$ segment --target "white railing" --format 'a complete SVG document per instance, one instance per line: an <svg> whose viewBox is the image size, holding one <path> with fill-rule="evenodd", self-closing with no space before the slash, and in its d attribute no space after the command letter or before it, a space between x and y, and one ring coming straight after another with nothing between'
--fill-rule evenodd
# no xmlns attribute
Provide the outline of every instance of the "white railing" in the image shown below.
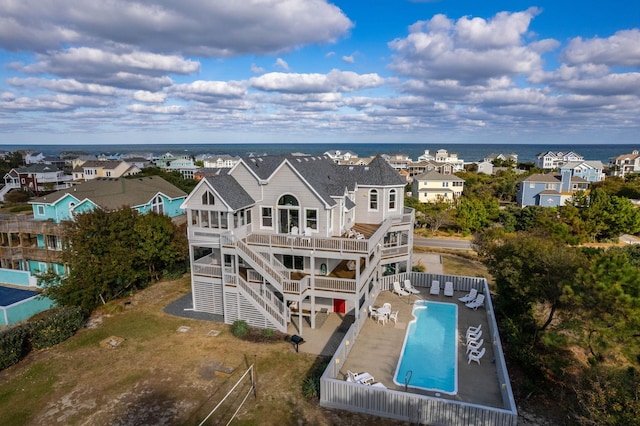
<svg viewBox="0 0 640 426"><path fill-rule="evenodd" d="M339 252L344 253L369 253L369 242L365 239L360 240L343 238L329 238L313 237L295 236L279 234L264 234L252 233L246 236L246 242L251 245L260 246L310 250Z"/></svg>
<svg viewBox="0 0 640 426"><path fill-rule="evenodd" d="M261 307L263 311L267 312L276 322L279 327L280 331L285 332L287 327L287 321L284 304L272 294L269 290L265 288L262 294L253 289L245 280L240 277L237 277L236 284Z"/></svg>
<svg viewBox="0 0 640 426"><path fill-rule="evenodd" d="M503 407L491 407L388 389L384 389L350 383L338 377L341 368L353 347L367 316L362 315L351 325L321 378L320 406L334 408L380 416L421 424L472 424L484 426L515 426L517 422L517 410L508 375L490 297L486 297L485 306L495 352L495 364L500 384ZM490 295L489 288L485 278L481 278L409 272L390 276L380 277L380 290L389 290L393 282L411 279L413 286L428 287L433 279L453 282L455 290L468 291L471 287Z"/></svg>
<svg viewBox="0 0 640 426"><path fill-rule="evenodd" d="M314 289L318 290L335 291L345 292L352 293L356 293L356 280L348 279L335 278L321 277L315 277L314 282Z"/></svg>

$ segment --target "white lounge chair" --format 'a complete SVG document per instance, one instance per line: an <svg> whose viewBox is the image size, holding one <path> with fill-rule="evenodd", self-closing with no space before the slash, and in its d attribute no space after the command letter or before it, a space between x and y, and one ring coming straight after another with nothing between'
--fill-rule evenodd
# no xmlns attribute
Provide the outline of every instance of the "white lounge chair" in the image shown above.
<svg viewBox="0 0 640 426"><path fill-rule="evenodd" d="M386 389L388 388L383 384L379 382L376 382L369 385L372 387L374 387Z"/></svg>
<svg viewBox="0 0 640 426"><path fill-rule="evenodd" d="M470 291L470 293L458 299L460 301L466 304L472 301L476 298L478 293L477 289L473 288Z"/></svg>
<svg viewBox="0 0 640 426"><path fill-rule="evenodd" d="M454 289L453 284L452 282L445 282L444 293L445 296L453 297L454 293Z"/></svg>
<svg viewBox="0 0 640 426"><path fill-rule="evenodd" d="M479 352L476 351L469 353L468 358L468 363L469 365L471 361L474 361L480 364L480 360L484 355L486 351L486 348L482 348Z"/></svg>
<svg viewBox="0 0 640 426"><path fill-rule="evenodd" d="M347 370L347 381L356 383L369 385L373 383L374 381L374 377L370 374L366 372L356 374L349 370Z"/></svg>
<svg viewBox="0 0 640 426"><path fill-rule="evenodd" d="M393 288L392 292L397 294L400 296L406 296L410 294L410 293L401 288L400 283L401 282L394 282L393 284Z"/></svg>
<svg viewBox="0 0 640 426"><path fill-rule="evenodd" d="M420 291L413 286L410 281L410 280L406 279L408 280L404 280L404 290L413 294L420 294Z"/></svg>
<svg viewBox="0 0 640 426"><path fill-rule="evenodd" d="M471 309L477 310L478 307L480 307L484 306L484 300L485 298L484 294L478 294L478 295L475 300L474 300L464 305Z"/></svg>
<svg viewBox="0 0 640 426"><path fill-rule="evenodd" d="M467 345L467 353L475 351L475 352L479 351L482 346L484 342L484 339L480 339L479 341L470 341Z"/></svg>
<svg viewBox="0 0 640 426"><path fill-rule="evenodd" d="M439 295L440 289L440 285L438 280L433 280L431 285L430 292L431 295Z"/></svg>

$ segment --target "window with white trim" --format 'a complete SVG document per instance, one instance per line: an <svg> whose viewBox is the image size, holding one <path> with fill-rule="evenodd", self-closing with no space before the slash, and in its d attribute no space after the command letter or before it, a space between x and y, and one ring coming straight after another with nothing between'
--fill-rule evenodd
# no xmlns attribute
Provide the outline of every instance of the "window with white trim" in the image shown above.
<svg viewBox="0 0 640 426"><path fill-rule="evenodd" d="M317 225L318 219L318 210L316 209L305 209L305 226L306 228L310 228L314 230L318 229Z"/></svg>
<svg viewBox="0 0 640 426"><path fill-rule="evenodd" d="M208 191L207 191L203 193L202 198L202 204L205 205L213 205L215 204L215 200L213 194Z"/></svg>
<svg viewBox="0 0 640 426"><path fill-rule="evenodd" d="M152 200L151 209L152 211L158 214L164 214L164 201L162 197L158 196L157 196Z"/></svg>
<svg viewBox="0 0 640 426"><path fill-rule="evenodd" d="M371 189L369 192L369 210L378 210L378 190L376 189Z"/></svg>
<svg viewBox="0 0 640 426"><path fill-rule="evenodd" d="M38 205L37 208L37 214L39 215L43 215L45 214L45 210L43 205Z"/></svg>
<svg viewBox="0 0 640 426"><path fill-rule="evenodd" d="M391 189L389 192L389 202L388 209L391 210L396 210L396 195L397 197L396 191L395 189Z"/></svg>
<svg viewBox="0 0 640 426"><path fill-rule="evenodd" d="M262 207L261 210L261 219L262 227L268 228L272 228L273 226L273 209L270 207Z"/></svg>

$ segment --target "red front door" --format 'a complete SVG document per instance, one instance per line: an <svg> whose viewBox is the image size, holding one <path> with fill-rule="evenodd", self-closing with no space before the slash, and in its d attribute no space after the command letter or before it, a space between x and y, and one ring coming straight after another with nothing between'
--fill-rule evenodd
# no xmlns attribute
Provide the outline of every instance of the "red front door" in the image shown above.
<svg viewBox="0 0 640 426"><path fill-rule="evenodd" d="M334 306L334 312L339 313L346 313L346 301L342 299L334 299L333 308Z"/></svg>

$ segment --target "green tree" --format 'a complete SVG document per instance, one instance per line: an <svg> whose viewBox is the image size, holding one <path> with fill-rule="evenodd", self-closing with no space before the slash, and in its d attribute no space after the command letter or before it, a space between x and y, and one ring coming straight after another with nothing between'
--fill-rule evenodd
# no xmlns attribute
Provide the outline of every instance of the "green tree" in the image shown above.
<svg viewBox="0 0 640 426"><path fill-rule="evenodd" d="M59 304L78 306L88 313L102 303L128 295L138 289L146 286L161 275L157 272L171 267L186 257L186 237L177 238L178 234L169 218L155 215L142 216L130 208L124 208L111 212L106 212L100 209L77 215L74 221L65 223L65 237L68 242L63 252L63 260L70 272L62 278L49 271L38 278L45 289L45 293Z"/></svg>

